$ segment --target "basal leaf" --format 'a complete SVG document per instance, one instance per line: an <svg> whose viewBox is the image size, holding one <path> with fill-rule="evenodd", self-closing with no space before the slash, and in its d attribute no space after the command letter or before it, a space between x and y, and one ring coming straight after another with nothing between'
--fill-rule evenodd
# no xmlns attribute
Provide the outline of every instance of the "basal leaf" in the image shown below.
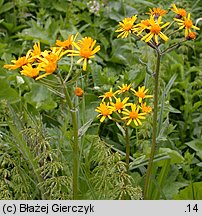
<svg viewBox="0 0 202 216"><path fill-rule="evenodd" d="M50 91L45 87L39 84L35 83L31 85L31 90L28 94L27 92L24 97L25 97L26 102L34 106L35 108L45 110L49 110L54 109L57 105L57 104L54 100Z"/></svg>
<svg viewBox="0 0 202 216"><path fill-rule="evenodd" d="M202 200L202 182L197 182L193 183L188 186L184 189L180 191L180 193L175 196L174 195L174 199L179 200Z"/></svg>
<svg viewBox="0 0 202 216"><path fill-rule="evenodd" d="M0 79L0 88L1 86L0 93L0 100L5 99L3 100L7 100L10 103L15 103L19 101L20 99L19 95L18 95L17 91L10 87L10 86L6 80L4 79Z"/></svg>

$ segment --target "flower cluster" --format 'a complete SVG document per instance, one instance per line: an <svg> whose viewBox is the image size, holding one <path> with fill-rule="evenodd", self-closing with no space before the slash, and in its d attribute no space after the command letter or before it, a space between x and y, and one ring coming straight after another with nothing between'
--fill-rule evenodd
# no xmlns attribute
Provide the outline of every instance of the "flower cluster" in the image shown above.
<svg viewBox="0 0 202 216"><path fill-rule="evenodd" d="M129 36L129 34L133 34L135 35L143 41L150 43L151 47L152 45L156 46L160 44L159 39L163 40L164 41L168 41L169 37L165 35L165 31L164 29L168 30L174 22L169 22L163 23L162 18L164 16L168 13L168 11L160 8L152 8L149 13L148 11L149 18L144 20L141 20L140 23L134 24L137 19L137 15L136 15L132 17L124 18L123 22L119 22L119 28L115 31L119 33L117 37L125 38ZM196 32L192 31L192 29L197 30L199 30L199 28L193 25L193 22L190 17L190 13L186 14L188 13L182 8L177 8L175 4L171 4L171 11L175 13L177 15L175 16L174 21L178 23L180 25L179 30L185 29L185 38L188 40L195 39L196 37Z"/></svg>
<svg viewBox="0 0 202 216"><path fill-rule="evenodd" d="M14 64L5 64L4 67L10 70L21 69L20 72L21 74L35 79L36 80L43 78L55 72L57 68L57 64L60 59L65 55L70 56L78 56L82 57L77 61L78 64L83 61L83 70L85 71L87 68L87 63L89 59L94 58L94 54L101 50L99 45L94 48L95 44L96 44L96 40L94 40L90 37L85 37L80 40L76 41L77 35L71 35L64 41L56 40L56 46L48 50L41 51L40 42L34 44L33 49L30 49L26 54L26 55L21 57L16 60L10 61Z"/></svg>
<svg viewBox="0 0 202 216"><path fill-rule="evenodd" d="M100 104L96 109L96 113L97 111L99 113L97 117L101 117L99 122L102 122L107 118L111 119L115 121L123 121L127 124L125 125L129 125L133 122L135 126L143 125L141 121L145 119L147 114L151 112L152 111L151 107L146 105L145 99L153 97L152 95L147 95L148 89L145 88L145 86L140 87L139 86L137 91L132 88L130 83L129 85L122 84L122 86L118 86L119 89L117 91L113 92L112 87L107 93L106 91L103 95L99 96L102 100ZM136 103L133 102L136 101ZM134 101L132 102L129 101Z"/></svg>

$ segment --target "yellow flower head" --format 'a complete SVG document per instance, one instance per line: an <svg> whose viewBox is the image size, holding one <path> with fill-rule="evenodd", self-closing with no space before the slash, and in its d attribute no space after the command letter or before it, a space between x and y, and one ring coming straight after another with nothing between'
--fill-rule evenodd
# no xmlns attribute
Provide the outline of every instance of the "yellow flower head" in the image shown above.
<svg viewBox="0 0 202 216"><path fill-rule="evenodd" d="M126 125L131 125L129 124L133 121L136 126L141 125L142 125L142 124L141 120L145 119L145 117L146 113L139 113L140 107L135 105L136 104L131 104L131 110L129 111L128 109L124 108L122 113L127 116L121 118L124 120L128 120L127 121Z"/></svg>
<svg viewBox="0 0 202 216"><path fill-rule="evenodd" d="M30 61L33 62L36 60L37 60L38 56L39 58L41 54L40 42L36 43L35 43L33 47L33 48L34 49L29 51L31 56Z"/></svg>
<svg viewBox="0 0 202 216"><path fill-rule="evenodd" d="M21 74L27 76L31 78L35 78L39 75L40 67L34 67L30 64L29 64L22 66L23 71L22 69L20 72Z"/></svg>
<svg viewBox="0 0 202 216"><path fill-rule="evenodd" d="M90 37L84 37L84 38L76 43L74 42L72 42L73 46L78 50L67 50L72 53L68 54L68 56L78 56L82 57L76 62L79 64L83 61L84 61L83 66L83 70L86 71L87 65L88 58L89 59L94 58L94 54L98 52L100 50L100 46L99 45L94 48L95 44L96 44L96 40L94 40Z"/></svg>
<svg viewBox="0 0 202 216"><path fill-rule="evenodd" d="M113 108L114 106L114 111L118 111L120 114L124 107L125 108L127 106L131 105L131 103L127 103L127 102L129 99L129 97L126 97L122 102L120 98L116 98L116 102L115 103L111 102L110 104L111 104Z"/></svg>
<svg viewBox="0 0 202 216"><path fill-rule="evenodd" d="M137 16L137 15L134 16L126 18L123 18L125 19L121 22L119 22L119 26L121 26L114 32L121 32L117 37L117 38L121 37L122 38L127 38L129 34L135 32L136 30L135 26L134 25L135 20L136 22Z"/></svg>
<svg viewBox="0 0 202 216"><path fill-rule="evenodd" d="M151 11L148 13L146 13L152 16L154 16L155 20L156 19L160 16L162 16L166 14L167 12L168 11L160 8L154 8L152 9L148 9Z"/></svg>
<svg viewBox="0 0 202 216"><path fill-rule="evenodd" d="M75 40L78 34L74 35L76 36L73 35L69 35L67 39L67 40L64 41L56 40L56 45L63 48L63 50L69 50L73 49L73 44L72 44Z"/></svg>
<svg viewBox="0 0 202 216"><path fill-rule="evenodd" d="M130 90L131 86L131 84L127 85L128 84L122 84L122 88L121 86L118 86L119 90L116 91L115 94L118 93L118 94L126 92Z"/></svg>
<svg viewBox="0 0 202 216"><path fill-rule="evenodd" d="M176 15L176 18L179 19L186 17L186 10L185 10L181 8L177 8L175 4L171 4L172 8L171 10L178 15Z"/></svg>
<svg viewBox="0 0 202 216"><path fill-rule="evenodd" d="M149 26L151 26L150 21L149 19L145 19L147 20L143 20L139 23L134 26L137 27L137 33L138 31L137 36L141 34L144 30L148 29Z"/></svg>
<svg viewBox="0 0 202 216"><path fill-rule="evenodd" d="M111 87L110 89L111 90L105 93L104 94L104 95L98 96L103 98L102 101L104 101L106 99L110 99L108 100L112 101L112 98L115 97L116 91L114 94Z"/></svg>
<svg viewBox="0 0 202 216"><path fill-rule="evenodd" d="M191 19L190 18L190 12L186 18L185 16L183 20L175 18L174 17L175 22L176 20L180 26L179 29L185 29L185 37L187 37L191 31L191 29L199 30L201 29L193 25L193 23Z"/></svg>
<svg viewBox="0 0 202 216"><path fill-rule="evenodd" d="M141 108L143 113L150 113L152 111L152 107L148 106L146 106L146 101L145 103L141 103Z"/></svg>
<svg viewBox="0 0 202 216"><path fill-rule="evenodd" d="M162 38L165 41L169 40L168 39L168 38L164 33L163 34L161 30L170 24L170 22L165 23L164 25L160 26L162 17L160 15L159 17L156 21L153 16L151 16L149 22L150 22L150 26L147 28L149 31L149 33L148 33L140 39L146 42L148 42L153 38L156 44L158 45L159 41L158 43L158 39L159 35L161 39Z"/></svg>
<svg viewBox="0 0 202 216"><path fill-rule="evenodd" d="M44 61L42 61L39 65L39 66L41 69L41 71L45 71L45 73L37 77L36 80L38 80L47 76L50 75L56 71L57 67L57 61L45 61L48 59L44 59Z"/></svg>
<svg viewBox="0 0 202 216"><path fill-rule="evenodd" d="M131 89L139 99L139 103L142 103L142 100L146 98L151 98L154 96L150 95L146 95L146 94L148 91L148 89L145 89L145 86L140 87L139 85L138 90L138 91L133 90L135 89Z"/></svg>
<svg viewBox="0 0 202 216"><path fill-rule="evenodd" d="M102 116L100 120L100 122L103 122L107 116L110 120L111 119L113 118L109 115L111 115L113 111L113 107L109 106L109 103L106 104L105 102L102 102L99 107L97 107L95 111L99 113L101 113L96 117Z"/></svg>
<svg viewBox="0 0 202 216"><path fill-rule="evenodd" d="M20 68L25 65L29 63L30 52L28 51L26 55L27 56L24 56L17 59L19 60L12 60L10 61L14 64L6 64L5 63L4 68L11 70L14 70L18 68Z"/></svg>

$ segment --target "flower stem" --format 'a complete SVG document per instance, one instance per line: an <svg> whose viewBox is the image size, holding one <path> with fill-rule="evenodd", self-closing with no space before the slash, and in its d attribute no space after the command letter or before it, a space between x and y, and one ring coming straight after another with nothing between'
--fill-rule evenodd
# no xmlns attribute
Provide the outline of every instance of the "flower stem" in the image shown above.
<svg viewBox="0 0 202 216"><path fill-rule="evenodd" d="M156 147L157 126L157 118L158 104L158 100L159 82L159 76L161 57L160 50L156 49L157 56L156 63L155 80L154 98L154 105L153 122L152 139L152 143L150 155L148 166L145 179L144 188L144 198L145 200L149 199L149 187L151 183L150 180L151 180L150 178L152 173L153 161L155 153Z"/></svg>
<svg viewBox="0 0 202 216"><path fill-rule="evenodd" d="M77 200L78 198L78 187L79 169L79 150L78 133L78 125L76 111L74 107L70 96L66 86L66 83L63 79L59 73L60 80L63 86L64 90L65 98L67 102L68 106L69 107L72 119L73 131L73 200Z"/></svg>
<svg viewBox="0 0 202 216"><path fill-rule="evenodd" d="M125 132L125 138L126 144L125 142L126 146L126 169L128 174L129 170L129 163L130 157L129 159L130 155L130 145L129 141L130 143L128 131L128 127L126 125Z"/></svg>

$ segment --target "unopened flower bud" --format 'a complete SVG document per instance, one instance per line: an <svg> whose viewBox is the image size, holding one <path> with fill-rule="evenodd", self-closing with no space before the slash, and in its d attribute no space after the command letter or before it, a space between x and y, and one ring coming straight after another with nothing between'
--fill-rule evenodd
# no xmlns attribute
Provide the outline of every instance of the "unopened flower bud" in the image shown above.
<svg viewBox="0 0 202 216"><path fill-rule="evenodd" d="M196 32L190 32L186 38L188 40L195 40L196 38Z"/></svg>
<svg viewBox="0 0 202 216"><path fill-rule="evenodd" d="M75 95L79 97L82 97L83 95L83 90L79 87L77 87L74 92Z"/></svg>

